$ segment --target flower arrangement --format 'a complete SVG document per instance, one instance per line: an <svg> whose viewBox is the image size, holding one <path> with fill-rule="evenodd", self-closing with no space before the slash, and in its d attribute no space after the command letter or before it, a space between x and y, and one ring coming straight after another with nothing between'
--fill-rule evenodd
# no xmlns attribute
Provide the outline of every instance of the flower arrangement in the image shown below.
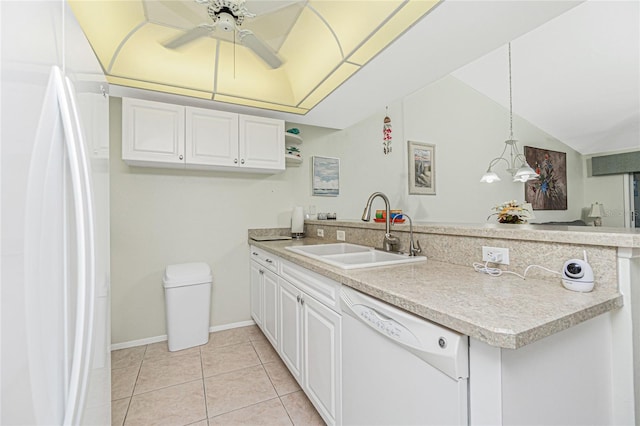
<svg viewBox="0 0 640 426"><path fill-rule="evenodd" d="M515 200L510 200L492 208L497 212L490 215L487 219L497 214L498 222L503 223L522 224L527 223L527 219L531 215L527 204L522 205Z"/></svg>

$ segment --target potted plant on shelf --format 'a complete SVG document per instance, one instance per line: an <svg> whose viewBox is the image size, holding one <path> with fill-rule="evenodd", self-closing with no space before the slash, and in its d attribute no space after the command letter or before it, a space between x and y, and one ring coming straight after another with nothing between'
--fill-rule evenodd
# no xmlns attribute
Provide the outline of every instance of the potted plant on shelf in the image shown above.
<svg viewBox="0 0 640 426"><path fill-rule="evenodd" d="M496 212L488 216L487 220L493 216L497 216L498 223L527 224L528 219L532 217L531 210L531 204L527 203L521 204L515 200L511 200L498 205L493 208Z"/></svg>

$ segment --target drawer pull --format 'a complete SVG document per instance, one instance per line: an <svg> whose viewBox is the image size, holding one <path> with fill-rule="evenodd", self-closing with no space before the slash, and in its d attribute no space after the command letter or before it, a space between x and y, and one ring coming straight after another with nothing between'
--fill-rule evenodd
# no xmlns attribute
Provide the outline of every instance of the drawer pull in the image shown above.
<svg viewBox="0 0 640 426"><path fill-rule="evenodd" d="M266 258L268 259L265 259L266 262L272 264L273 262L273 260Z"/></svg>

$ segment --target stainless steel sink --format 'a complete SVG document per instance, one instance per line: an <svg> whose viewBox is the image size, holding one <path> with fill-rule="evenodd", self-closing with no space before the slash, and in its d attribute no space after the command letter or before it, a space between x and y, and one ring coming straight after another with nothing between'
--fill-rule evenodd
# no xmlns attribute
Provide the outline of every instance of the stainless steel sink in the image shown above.
<svg viewBox="0 0 640 426"><path fill-rule="evenodd" d="M419 256L410 256L403 254L386 252L365 246L347 243L336 243L332 244L324 244L300 246L289 246L284 248L295 253L309 257L343 269L354 269L410 263L425 261L427 257Z"/></svg>

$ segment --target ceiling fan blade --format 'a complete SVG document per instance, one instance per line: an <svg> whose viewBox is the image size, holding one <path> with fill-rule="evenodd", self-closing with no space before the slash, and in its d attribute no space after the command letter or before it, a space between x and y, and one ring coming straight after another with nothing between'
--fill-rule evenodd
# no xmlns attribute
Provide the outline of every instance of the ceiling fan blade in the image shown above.
<svg viewBox="0 0 640 426"><path fill-rule="evenodd" d="M193 28L190 30L163 44L164 47L171 49L175 49L193 41L198 38L203 37L209 34L214 28L212 25L204 24Z"/></svg>
<svg viewBox="0 0 640 426"><path fill-rule="evenodd" d="M170 0L156 0L158 1L147 3L148 7L152 6L156 3L162 6L174 14L190 23L188 26L196 26L202 22L206 22L205 20L208 16L204 7L195 3ZM202 12L198 13L201 8Z"/></svg>
<svg viewBox="0 0 640 426"><path fill-rule="evenodd" d="M279 68L283 63L283 62L274 50L260 39L250 30L241 30L239 33L240 42L254 52L259 57L270 67L273 69Z"/></svg>

